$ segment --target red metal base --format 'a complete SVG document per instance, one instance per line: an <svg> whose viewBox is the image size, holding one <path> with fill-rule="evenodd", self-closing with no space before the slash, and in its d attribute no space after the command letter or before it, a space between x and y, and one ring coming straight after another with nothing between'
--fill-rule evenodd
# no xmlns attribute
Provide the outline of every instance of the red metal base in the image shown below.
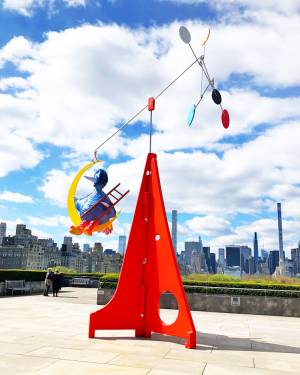
<svg viewBox="0 0 300 375"><path fill-rule="evenodd" d="M106 306L90 315L89 337L94 339L96 330L109 329L134 329L136 337L150 337L153 332L186 338L186 348L196 348L196 332L184 291L170 235L161 189L156 157L154 153L149 153L147 160L127 247L125 254L118 285L115 293L111 300ZM164 323L160 318L160 296L166 291L170 292L176 297L178 305L178 316L175 322L169 325Z"/></svg>

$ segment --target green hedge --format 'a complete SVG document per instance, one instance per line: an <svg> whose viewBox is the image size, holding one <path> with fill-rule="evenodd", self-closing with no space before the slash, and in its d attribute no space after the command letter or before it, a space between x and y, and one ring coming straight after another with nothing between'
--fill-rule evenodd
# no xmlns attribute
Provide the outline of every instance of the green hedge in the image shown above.
<svg viewBox="0 0 300 375"><path fill-rule="evenodd" d="M185 292L194 293L208 294L231 295L247 295L258 296L281 297L285 297L300 298L300 291L284 290L272 290L266 289L266 290L251 288L248 289L244 288L234 288L203 286L184 286ZM117 282L107 281L101 281L100 284L101 287L107 289L115 289L117 286Z"/></svg>
<svg viewBox="0 0 300 375"><path fill-rule="evenodd" d="M104 281L104 282L100 280L99 286L102 288L109 289L115 289L117 287L117 283L115 282L108 281Z"/></svg>
<svg viewBox="0 0 300 375"><path fill-rule="evenodd" d="M100 279L101 279L104 274L102 273L65 273L67 274L63 273L61 274L65 277L96 277Z"/></svg>
<svg viewBox="0 0 300 375"><path fill-rule="evenodd" d="M299 278L283 276L278 276L274 277L270 275L249 275L245 274L243 277L231 276L223 274L191 274L189 275L183 275L183 279L187 281L191 280L192 281L197 281L208 282L212 281L219 282L252 282L260 284L260 283L265 284L269 283L272 284L279 284L300 285L300 282Z"/></svg>
<svg viewBox="0 0 300 375"><path fill-rule="evenodd" d="M242 288L232 288L210 287L201 287L197 286L193 287L189 286L185 286L184 288L186 292L193 293L209 294L230 295L245 295L256 296L279 297L300 298L300 291L284 290L272 290L264 289L266 290L252 288L248 289Z"/></svg>
<svg viewBox="0 0 300 375"><path fill-rule="evenodd" d="M300 285L291 284L267 283L261 283L253 281L201 281L187 280L183 280L183 284L184 286L215 287L239 288L256 289L280 290L291 290L300 291ZM101 277L101 282L116 283L118 282L119 274L107 274Z"/></svg>
<svg viewBox="0 0 300 375"><path fill-rule="evenodd" d="M46 272L48 271L42 270L30 270L10 269L0 269L0 282L4 282L6 280L14 280L37 281L43 281L45 280ZM63 276L72 278L73 277L95 277L100 278L105 274L101 273L68 273L66 274L62 273Z"/></svg>
<svg viewBox="0 0 300 375"><path fill-rule="evenodd" d="M205 281L183 280L184 288L186 292L202 293L207 294L223 294L268 296L289 297L300 298L300 285L294 285L274 283L265 283L252 281L232 281L228 282L218 281ZM8 280L42 281L45 279L46 271L35 270L5 269L0 270L0 282ZM96 277L100 279L100 283L103 288L108 288L112 289L116 288L119 277L119 274L87 273L63 273L62 275L67 278L76 277Z"/></svg>
<svg viewBox="0 0 300 375"><path fill-rule="evenodd" d="M108 274L104 274L101 278L101 281L114 282L118 282L119 278L119 274L115 273L106 273Z"/></svg>
<svg viewBox="0 0 300 375"><path fill-rule="evenodd" d="M283 284L273 283L275 284L267 283L259 283L252 281L246 282L248 281L226 282L203 281L201 281L184 280L183 283L184 285L191 286L223 287L236 288L259 289L282 290L291 290L300 291L300 285L288 284Z"/></svg>
<svg viewBox="0 0 300 375"><path fill-rule="evenodd" d="M0 282L4 282L6 280L15 280L36 281L42 281L44 280L46 275L46 271L34 270L30 270L10 269L0 269Z"/></svg>

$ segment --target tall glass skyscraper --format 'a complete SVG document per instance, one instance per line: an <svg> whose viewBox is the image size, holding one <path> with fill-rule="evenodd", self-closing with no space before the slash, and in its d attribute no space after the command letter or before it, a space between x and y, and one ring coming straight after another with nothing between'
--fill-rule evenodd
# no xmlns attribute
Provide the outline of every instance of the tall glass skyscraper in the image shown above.
<svg viewBox="0 0 300 375"><path fill-rule="evenodd" d="M204 256L205 257L206 267L209 273L211 273L212 272L211 267L210 247L204 246L202 247Z"/></svg>
<svg viewBox="0 0 300 375"><path fill-rule="evenodd" d="M257 263L258 259L258 245L257 232L254 232L253 248L254 250L254 262Z"/></svg>
<svg viewBox="0 0 300 375"><path fill-rule="evenodd" d="M218 262L219 266L224 268L225 264L225 252L224 248L219 248L218 251Z"/></svg>
<svg viewBox="0 0 300 375"><path fill-rule="evenodd" d="M175 254L177 253L177 210L172 210L172 241Z"/></svg>
<svg viewBox="0 0 300 375"><path fill-rule="evenodd" d="M126 237L125 235L121 235L119 236L118 251L120 254L124 254L126 247Z"/></svg>
<svg viewBox="0 0 300 375"><path fill-rule="evenodd" d="M242 271L249 273L249 259L251 256L251 248L247 246L240 246L240 250L241 262ZM246 261L248 260L248 265L246 265ZM254 273L253 271L252 273Z"/></svg>
<svg viewBox="0 0 300 375"><path fill-rule="evenodd" d="M265 260L268 258L268 251L267 251L263 249L261 249L261 258Z"/></svg>
<svg viewBox="0 0 300 375"><path fill-rule="evenodd" d="M240 266L241 260L241 256L240 258L241 253L240 246L235 245L225 246L226 252L226 265L230 267L235 266Z"/></svg>
<svg viewBox="0 0 300 375"><path fill-rule="evenodd" d="M283 241L282 226L282 222L281 207L281 203L277 203L278 224L278 228L279 246L279 256L280 262L284 263L283 248Z"/></svg>
<svg viewBox="0 0 300 375"><path fill-rule="evenodd" d="M214 253L210 253L210 260L211 272L215 274L216 274L217 270L216 263L216 254Z"/></svg>
<svg viewBox="0 0 300 375"><path fill-rule="evenodd" d="M299 240L298 247L298 248L291 249L291 256L293 267L293 271L294 275L300 274L300 242Z"/></svg>
<svg viewBox="0 0 300 375"><path fill-rule="evenodd" d="M270 251L268 260L268 264L271 276L275 271L276 267L279 266L279 262L280 256L279 257L280 252L277 250L273 250L275 251Z"/></svg>

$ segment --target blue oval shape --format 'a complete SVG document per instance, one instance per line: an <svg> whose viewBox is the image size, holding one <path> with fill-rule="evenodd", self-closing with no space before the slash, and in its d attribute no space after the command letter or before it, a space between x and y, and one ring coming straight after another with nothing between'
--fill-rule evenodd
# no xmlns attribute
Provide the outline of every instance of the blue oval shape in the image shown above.
<svg viewBox="0 0 300 375"><path fill-rule="evenodd" d="M192 123L194 118L196 109L196 105L194 104L193 104L189 111L187 119L188 126L191 126Z"/></svg>

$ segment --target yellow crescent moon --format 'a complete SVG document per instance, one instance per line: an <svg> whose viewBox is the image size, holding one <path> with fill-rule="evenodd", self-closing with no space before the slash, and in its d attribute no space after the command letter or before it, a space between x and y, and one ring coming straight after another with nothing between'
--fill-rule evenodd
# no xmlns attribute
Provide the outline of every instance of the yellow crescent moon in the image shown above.
<svg viewBox="0 0 300 375"><path fill-rule="evenodd" d="M202 46L204 46L208 40L210 36L210 29L209 27L206 31L205 37L203 37L201 42Z"/></svg>
<svg viewBox="0 0 300 375"><path fill-rule="evenodd" d="M105 229L110 227L115 220L116 220L119 215L120 215L121 211L119 211L115 216L110 219L109 220L108 222L101 224L97 226L93 229L93 232L101 232L105 230Z"/></svg>
<svg viewBox="0 0 300 375"><path fill-rule="evenodd" d="M70 218L75 226L77 226L81 223L81 219L80 216L77 211L74 200L77 187L78 184L80 179L85 172L91 167L98 162L101 162L101 160L97 160L92 162L91 162L86 165L78 172L73 181L70 187L68 194L67 203L68 213Z"/></svg>

